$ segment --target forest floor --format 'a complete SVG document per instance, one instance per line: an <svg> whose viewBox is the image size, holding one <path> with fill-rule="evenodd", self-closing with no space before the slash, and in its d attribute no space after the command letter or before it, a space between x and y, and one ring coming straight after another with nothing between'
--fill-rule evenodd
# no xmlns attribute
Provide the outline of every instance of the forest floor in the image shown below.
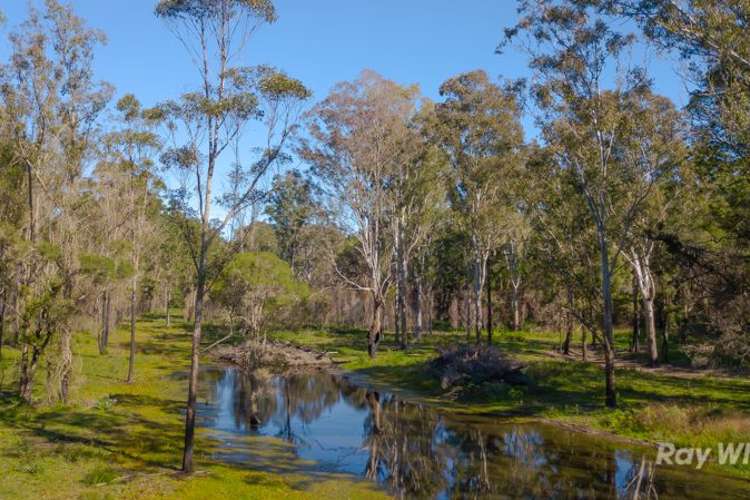
<svg viewBox="0 0 750 500"><path fill-rule="evenodd" d="M493 345L526 364L532 383L527 387L488 383L442 389L438 378L431 374L428 365L439 349L466 340L465 333L437 332L425 336L406 351L398 349L391 334L386 337L375 360L368 359L366 347L366 332L342 329L326 331L280 332L273 337L328 352L348 376L358 381L408 396L450 411L549 421L589 432L607 432L629 440L649 443L670 442L679 447L711 447L715 450L719 443L742 443L750 441L750 381L745 377L692 369L678 350L669 353L674 364L651 369L645 365L645 355L628 353L629 332L618 331L616 382L619 409L611 410L604 407L604 379L600 356L595 350L590 352L586 363L580 360L580 337L574 339L579 357L558 354L559 334L543 332L495 332ZM750 464L720 466L723 472L750 478Z"/></svg>
<svg viewBox="0 0 750 500"><path fill-rule="evenodd" d="M128 360L128 331L124 326L114 331L107 355L100 355L92 334L76 335L74 384L69 405L49 404L43 401L46 366L42 362L37 375L37 406L22 405L14 395L18 351L5 346L0 370L0 498L84 498L88 499L131 498L380 498L385 496L368 483L356 481L349 476L330 474L311 475L301 472L304 468L275 457L273 452L250 464L227 465L211 459L218 443L199 431L197 440L196 473L188 478L179 473L183 439L183 412L189 365L190 335L186 324L177 321L168 329L162 317L148 317L137 323L138 348L135 383L125 384Z"/></svg>

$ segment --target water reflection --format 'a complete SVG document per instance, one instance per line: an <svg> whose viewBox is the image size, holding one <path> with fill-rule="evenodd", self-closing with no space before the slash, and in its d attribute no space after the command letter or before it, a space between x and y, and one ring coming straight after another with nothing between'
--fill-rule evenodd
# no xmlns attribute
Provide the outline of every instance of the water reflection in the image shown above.
<svg viewBox="0 0 750 500"><path fill-rule="evenodd" d="M430 407L402 400L395 396L359 387L340 377L322 371L288 373L280 376L264 371L245 374L231 368L206 371L207 403L200 412L201 425L220 434L227 452L218 458L234 462L250 461L247 454L262 443L252 438L271 437L283 440L294 457L320 471L349 473L378 483L396 496L404 498L476 498L483 497L563 498L662 498L741 498L747 494L747 483L679 468L659 468L657 472L643 451L618 445L602 439L538 424L509 424L490 418L461 418L442 414Z"/></svg>

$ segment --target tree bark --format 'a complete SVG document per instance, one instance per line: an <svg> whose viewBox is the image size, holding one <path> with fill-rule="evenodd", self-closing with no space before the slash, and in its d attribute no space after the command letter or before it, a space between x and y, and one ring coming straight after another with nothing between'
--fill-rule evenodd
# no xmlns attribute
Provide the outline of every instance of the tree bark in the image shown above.
<svg viewBox="0 0 750 500"><path fill-rule="evenodd" d="M191 364L185 422L185 431L184 448L182 470L185 473L191 473L193 469L193 455L195 426L196 406L198 382L200 345L202 332L202 327L205 279L205 264L198 270L197 284L195 298L195 320L192 339Z"/></svg>
<svg viewBox="0 0 750 500"><path fill-rule="evenodd" d="M568 287L567 291L567 295L568 309L566 315L566 332L565 339L563 343L562 350L563 354L569 355L571 342L573 333L573 327L574 317L573 312L574 298L573 291L572 287Z"/></svg>
<svg viewBox="0 0 750 500"><path fill-rule="evenodd" d="M102 315L102 331L99 340L99 351L102 355L106 353L108 345L108 340L110 331L111 319L111 292L107 289L103 292Z"/></svg>
<svg viewBox="0 0 750 500"><path fill-rule="evenodd" d="M655 320L655 314L654 301L653 297L649 297L643 296L643 309L646 328L648 353L649 357L649 364L652 368L658 365L658 355L657 336Z"/></svg>
<svg viewBox="0 0 750 500"><path fill-rule="evenodd" d="M134 372L134 366L136 351L136 284L134 280L131 291L130 302L130 335L129 358L127 380L129 384L133 382Z"/></svg>
<svg viewBox="0 0 750 500"><path fill-rule="evenodd" d="M414 337L417 341L421 339L424 326L423 325L423 313L422 302L423 296L422 281L421 277L417 275L415 278L414 294L412 303L414 319Z"/></svg>
<svg viewBox="0 0 750 500"><path fill-rule="evenodd" d="M400 343L402 349L407 349L409 343L406 318L406 279L408 271L407 266L407 258L404 246L404 230L402 217L400 217L397 223L396 257L397 261L397 310L398 308L397 320L399 323L399 329L401 333Z"/></svg>
<svg viewBox="0 0 750 500"><path fill-rule="evenodd" d="M3 354L4 340L5 321L6 299L5 300L6 294L4 291L0 296L0 361L2 361Z"/></svg>
<svg viewBox="0 0 750 500"><path fill-rule="evenodd" d="M476 258L474 265L474 290L473 299L474 303L473 308L474 318L473 318L476 341L477 345L481 342L482 324L482 294L484 286L484 282L486 267L486 259L483 259L481 256Z"/></svg>
<svg viewBox="0 0 750 500"><path fill-rule="evenodd" d="M513 317L512 323L512 327L513 331L520 331L520 312L518 292L518 287L513 284L512 287L511 305Z"/></svg>
<svg viewBox="0 0 750 500"><path fill-rule="evenodd" d="M167 287L166 294L166 303L165 307L166 311L166 326L169 327L171 326L171 322L170 307L171 292L169 287Z"/></svg>
<svg viewBox="0 0 750 500"><path fill-rule="evenodd" d="M632 306L633 306L632 329L631 352L636 353L640 351L640 322L639 299L639 294L637 282L637 278L634 277L633 282L633 301Z"/></svg>
<svg viewBox="0 0 750 500"><path fill-rule="evenodd" d="M669 337L672 326L672 299L667 291L664 298L664 317L662 335L662 361L665 363L669 363L669 356L668 352L669 348Z"/></svg>
<svg viewBox="0 0 750 500"><path fill-rule="evenodd" d="M72 373L72 360L73 356L71 343L72 341L72 333L68 327L62 328L60 343L61 341L60 368L60 399L62 403L67 403L69 391Z"/></svg>
<svg viewBox="0 0 750 500"><path fill-rule="evenodd" d="M377 355L377 349L381 339L382 333L382 321L381 316L383 304L382 298L378 297L376 293L373 296L373 307L371 323L368 332L368 354L373 360Z"/></svg>
<svg viewBox="0 0 750 500"><path fill-rule="evenodd" d="M486 278L487 302L487 339L488 345L492 345L493 341L493 319L492 296L492 291L491 278L488 271L488 275Z"/></svg>
<svg viewBox="0 0 750 500"><path fill-rule="evenodd" d="M615 389L614 340L612 314L613 310L613 306L611 286L611 274L609 260L609 254L607 240L605 234L604 229L601 225L599 228L599 240L601 268L601 277L602 283L601 287L603 302L603 337L605 360L605 402L607 407L614 408L617 406Z"/></svg>

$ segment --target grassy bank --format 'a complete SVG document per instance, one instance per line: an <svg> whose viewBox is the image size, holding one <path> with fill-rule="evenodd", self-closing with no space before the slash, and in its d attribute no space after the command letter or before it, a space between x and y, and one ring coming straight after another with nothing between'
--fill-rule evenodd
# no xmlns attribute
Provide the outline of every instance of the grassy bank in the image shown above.
<svg viewBox="0 0 750 500"><path fill-rule="evenodd" d="M94 338L83 334L76 336L74 385L68 406L50 405L44 401L44 364L40 366L36 395L40 403L32 408L21 404L13 395L17 351L6 347L0 369L0 451L0 498L325 498L375 498L383 495L367 483L354 481L348 476L309 474L302 463L296 463L281 443L270 439L262 454L246 465L219 464L210 457L218 444L199 432L197 446L197 473L187 479L177 472L181 458L183 419L181 413L184 403L190 344L184 325L179 323L168 329L161 318L148 318L139 322L137 331L138 349L135 384L126 384L128 331L119 328L113 335L108 353L99 356Z"/></svg>
<svg viewBox="0 0 750 500"><path fill-rule="evenodd" d="M555 355L559 335L541 332L501 333L495 335L495 345L527 363L533 383L530 387L511 387L504 384L486 384L444 391L434 376L429 375L426 365L440 347L466 340L464 334L443 332L428 336L407 351L400 351L387 337L376 360L370 360L366 353L365 332L341 330L328 332L312 331L278 333L277 338L331 352L345 370L374 384L396 389L450 411L548 419L650 442L672 441L678 446L716 447L720 443L750 441L750 381L740 377L718 377L677 367L652 370L639 367L638 358L615 370L619 408L611 411L604 407L604 379L601 366ZM729 474L750 477L750 465L720 467ZM628 341L628 332L619 332L618 345L624 352ZM678 352L673 352L670 359L682 361Z"/></svg>

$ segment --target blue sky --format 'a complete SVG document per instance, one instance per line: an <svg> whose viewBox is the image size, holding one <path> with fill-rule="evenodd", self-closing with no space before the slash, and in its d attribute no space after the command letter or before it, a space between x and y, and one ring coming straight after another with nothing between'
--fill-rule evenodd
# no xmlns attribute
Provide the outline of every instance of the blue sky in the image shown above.
<svg viewBox="0 0 750 500"><path fill-rule="evenodd" d="M502 55L495 54L494 49L501 38L503 28L513 24L516 18L516 1L509 0L276 0L279 22L262 28L246 48L241 64L271 64L302 80L314 93L314 100L322 99L336 82L354 79L362 69L369 68L403 84L418 83L426 96L438 99L438 88L443 81L457 73L482 68L493 77L515 78L528 76L526 54L509 49ZM153 14L154 0L72 0L75 10L91 26L103 30L109 38L109 43L98 51L96 59L97 77L114 84L119 95L132 92L147 106L194 89L197 76L183 47ZM655 80L655 90L672 98L679 107L687 103L686 94L673 62L649 53L649 68ZM8 19L3 31L3 37L26 17L27 0L10 0L0 7ZM524 121L528 137L534 136L532 121L528 116ZM0 43L0 58L7 59L7 43Z"/></svg>
<svg viewBox="0 0 750 500"><path fill-rule="evenodd" d="M316 100L322 98L336 82L355 78L362 69L369 68L401 83L418 83L427 96L437 98L439 83L460 72L481 68L493 76L518 77L527 75L525 54L511 50L502 55L493 53L505 27L516 20L515 0L276 0L279 22L263 27L246 49L243 64L272 64L299 78L314 91ZM183 48L153 15L154 0L72 0L73 7L89 24L106 32L110 43L98 51L96 62L98 77L114 84L120 93L132 92L148 105L192 89L196 80L194 71ZM649 67L656 78L656 90L673 98L678 105L685 104L684 89L671 64L654 56ZM13 0L0 7L8 18L4 35L25 18L28 2L24 0ZM7 55L7 43L1 43L0 54Z"/></svg>

